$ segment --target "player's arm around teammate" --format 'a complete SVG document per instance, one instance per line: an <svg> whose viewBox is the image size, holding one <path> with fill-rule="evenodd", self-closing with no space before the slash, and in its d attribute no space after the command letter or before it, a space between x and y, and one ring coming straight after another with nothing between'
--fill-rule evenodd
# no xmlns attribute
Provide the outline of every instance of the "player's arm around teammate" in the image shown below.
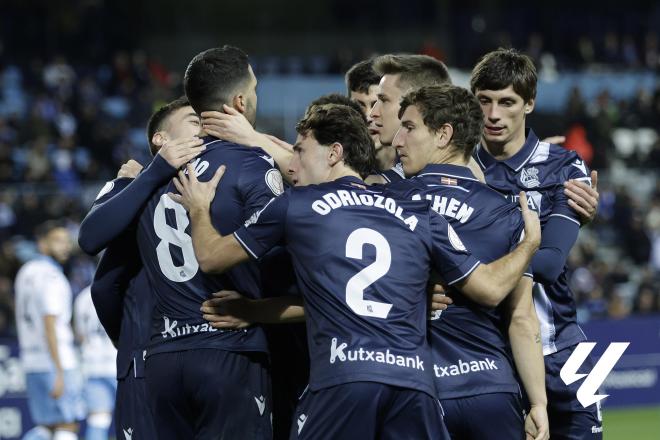
<svg viewBox="0 0 660 440"><path fill-rule="evenodd" d="M141 173L121 192L107 202L92 209L81 223L78 241L82 250L89 254L96 254L126 229L129 224L133 221L134 217L156 188L174 175L177 169L205 150L202 139L194 137L173 140L162 146L149 166ZM117 221L110 221L113 217ZM132 212L134 215L125 215ZM130 168L135 168L135 164Z"/></svg>
<svg viewBox="0 0 660 440"><path fill-rule="evenodd" d="M205 132L217 138L248 146L258 146L271 155L281 170L285 170L292 156L292 146L289 144L273 136L257 132L244 115L228 105L224 104L223 107L224 112L212 111L201 112L202 127ZM286 174L282 176L288 179Z"/></svg>

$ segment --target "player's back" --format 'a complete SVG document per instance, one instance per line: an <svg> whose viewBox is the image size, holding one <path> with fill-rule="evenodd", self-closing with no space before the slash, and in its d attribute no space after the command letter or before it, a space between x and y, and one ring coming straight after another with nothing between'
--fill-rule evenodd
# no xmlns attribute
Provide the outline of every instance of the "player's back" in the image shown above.
<svg viewBox="0 0 660 440"><path fill-rule="evenodd" d="M504 333L504 321L501 309L482 307L457 291L451 291L455 303L441 314L437 313L432 322L432 345L439 396L444 399L496 392L518 392L508 341ZM516 205L507 201L503 196L477 180L467 167L444 164L433 164L427 166L416 176L405 181L390 184L387 189L400 197L427 200L431 203L431 209L444 216L456 231L465 245L483 262L491 262L509 252L518 242L524 229L524 222Z"/></svg>
<svg viewBox="0 0 660 440"><path fill-rule="evenodd" d="M60 361L64 369L74 369L77 365L73 345L73 333L70 325L72 301L70 286L65 276L55 261L47 257L40 257L27 262L18 272L15 281L16 303L16 316L20 353L24 368L28 372L54 371L54 367L46 341L44 315L56 315L55 328L57 338Z"/></svg>
<svg viewBox="0 0 660 440"><path fill-rule="evenodd" d="M157 190L148 203L139 220L137 238L144 267L155 296L155 303L150 353L198 348L221 348L234 351L267 351L264 336L259 326L239 331L217 331L202 319L199 309L202 302L215 292L225 289L237 290L249 298L257 298L261 295L258 269L255 263L242 264L219 276L203 274L199 269L190 235L190 221L184 208L169 197L167 192L177 192L171 182ZM200 181L208 181L222 164L228 167L211 206L212 223L220 233L226 235L235 230L274 196L281 192L281 175L273 166L272 158L258 148L250 148L212 138L206 138L206 149L192 164Z"/></svg>
<svg viewBox="0 0 660 440"><path fill-rule="evenodd" d="M366 187L358 178L346 177L329 183L294 189L281 197L290 197L286 218L286 244L292 256L300 289L305 297L311 364L310 385L312 391L341 383L360 381L376 381L420 390L433 395L429 346L426 337L426 285L434 255L433 236L444 227L442 233L447 234L447 223L429 210L428 203L394 199L386 196L379 187ZM453 282L452 276L461 277L449 263L445 272L448 282Z"/></svg>

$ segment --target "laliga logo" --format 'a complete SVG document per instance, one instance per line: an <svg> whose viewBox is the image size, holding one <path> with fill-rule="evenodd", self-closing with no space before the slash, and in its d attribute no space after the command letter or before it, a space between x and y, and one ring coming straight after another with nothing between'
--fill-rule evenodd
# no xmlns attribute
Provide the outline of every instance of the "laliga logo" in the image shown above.
<svg viewBox="0 0 660 440"><path fill-rule="evenodd" d="M599 388L615 365L628 347L629 343L611 343L588 375L584 374L578 374L577 371L587 358L597 343L580 343L576 348L560 371L560 377L565 384L569 385L586 376L587 376L577 392L577 398L584 408L598 402L608 396L607 394L603 395L596 394Z"/></svg>

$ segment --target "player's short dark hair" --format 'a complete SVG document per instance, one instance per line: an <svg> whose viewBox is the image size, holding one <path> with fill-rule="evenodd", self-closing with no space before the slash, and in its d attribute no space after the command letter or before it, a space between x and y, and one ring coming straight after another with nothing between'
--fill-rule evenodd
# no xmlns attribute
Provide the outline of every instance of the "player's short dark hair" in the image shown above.
<svg viewBox="0 0 660 440"><path fill-rule="evenodd" d="M204 111L221 109L222 104L231 104L231 100L239 87L249 80L249 64L247 54L237 47L226 45L222 47L209 49L198 54L190 61L184 76L184 87L185 93L195 112L199 114Z"/></svg>
<svg viewBox="0 0 660 440"><path fill-rule="evenodd" d="M345 75L345 82L347 87L348 95L352 92L359 92L367 94L369 91L369 87L380 84L380 77L373 67L373 59L369 59L358 62L349 69Z"/></svg>
<svg viewBox="0 0 660 440"><path fill-rule="evenodd" d="M50 233L52 231L59 228L66 228L66 223L62 220L56 219L52 219L44 222L36 226L33 232L34 236L37 241L47 237Z"/></svg>
<svg viewBox="0 0 660 440"><path fill-rule="evenodd" d="M443 84L452 84L447 67L444 63L432 57L425 55L408 55L410 54L396 55L389 54L377 57L374 61L374 69L380 76L400 74L398 85L402 90L427 86Z"/></svg>
<svg viewBox="0 0 660 440"><path fill-rule="evenodd" d="M160 147L156 145L154 145L152 141L154 134L162 129L167 118L174 112L179 109L191 105L185 95L161 107L153 113L148 122L147 127L147 136L151 154L154 156L158 151Z"/></svg>
<svg viewBox="0 0 660 440"><path fill-rule="evenodd" d="M343 95L336 93L330 93L332 94L327 94L320 97L311 102L306 111L306 113L310 111L313 106L325 105L330 104L344 105L352 108L359 112L363 117L364 122L366 125L367 120L365 115L360 106L354 101Z"/></svg>
<svg viewBox="0 0 660 440"><path fill-rule="evenodd" d="M472 72L470 84L472 92L476 94L477 90L502 90L511 85L514 91L527 102L536 97L537 81L537 71L531 58L513 49L500 48L484 55L474 68Z"/></svg>
<svg viewBox="0 0 660 440"><path fill-rule="evenodd" d="M414 105L420 113L426 126L433 131L437 131L442 125L447 124L451 125L453 129L451 143L463 153L465 159L469 158L475 146L480 140L483 128L483 114L479 102L471 92L461 87L445 84L444 85L423 87L410 92L403 97L399 113L399 119L410 105Z"/></svg>
<svg viewBox="0 0 660 440"><path fill-rule="evenodd" d="M311 135L322 145L330 145L337 142L343 146L343 159L346 165L358 173L364 178L376 169L375 147L364 120L362 112L349 106L333 104L328 104L312 107L305 117L299 121L295 128L300 135Z"/></svg>

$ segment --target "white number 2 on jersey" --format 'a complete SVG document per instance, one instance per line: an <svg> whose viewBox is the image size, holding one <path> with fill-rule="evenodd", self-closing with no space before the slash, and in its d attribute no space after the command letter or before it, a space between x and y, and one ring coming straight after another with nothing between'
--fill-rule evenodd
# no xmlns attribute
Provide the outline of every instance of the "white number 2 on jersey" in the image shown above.
<svg viewBox="0 0 660 440"><path fill-rule="evenodd" d="M155 210L153 220L154 230L160 241L156 248L157 257L161 271L170 280L176 282L184 282L193 278L198 271L199 265L196 259L190 235L186 234L185 230L189 223L185 208L181 205L173 201L167 194L163 194ZM183 265L179 266L175 266L169 247L170 244L180 248L183 256ZM174 210L176 221L176 229L166 223L165 208Z"/></svg>
<svg viewBox="0 0 660 440"><path fill-rule="evenodd" d="M370 285L389 272L391 264L391 252L389 244L385 237L373 229L361 228L352 232L349 236L346 243L346 257L361 260L363 256L363 245L372 244L376 250L376 260L352 277L346 285L346 301L349 307L357 314L363 316L381 318L387 318L389 312L393 305L364 299L364 290Z"/></svg>

